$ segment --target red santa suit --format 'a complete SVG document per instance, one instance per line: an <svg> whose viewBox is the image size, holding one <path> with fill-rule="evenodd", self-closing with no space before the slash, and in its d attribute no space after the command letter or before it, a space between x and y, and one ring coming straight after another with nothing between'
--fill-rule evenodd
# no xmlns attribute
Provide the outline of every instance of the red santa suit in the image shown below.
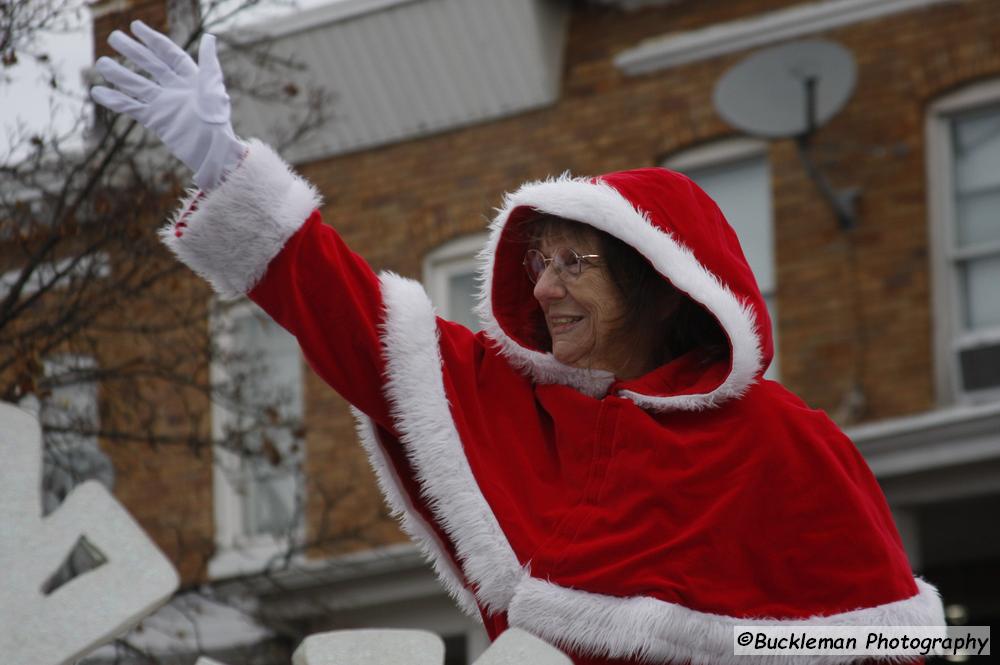
<svg viewBox="0 0 1000 665"><path fill-rule="evenodd" d="M824 413L810 408L778 383L761 378L774 352L767 309L734 233L715 204L689 178L663 169L643 169L581 179L564 177L525 185L506 198L482 255L480 310L486 329L478 334L437 317L420 283L387 272L378 276L319 218L320 196L264 145L253 142L244 161L216 191L194 195L162 238L179 257L224 295L247 294L298 339L310 365L357 410L361 436L385 496L460 606L480 615L491 637L516 625L560 647L578 662L743 663L733 652L733 626L748 624L866 625L942 625L944 616L936 589L913 576L884 498L859 452ZM714 315L731 344L729 360L706 364L697 350L682 356L635 380L620 380L608 373L564 366L553 358L529 281L520 264L526 247L515 240L517 227L539 212L581 221L623 240L645 257L660 274ZM785 664L788 657L774 656L757 660Z"/></svg>

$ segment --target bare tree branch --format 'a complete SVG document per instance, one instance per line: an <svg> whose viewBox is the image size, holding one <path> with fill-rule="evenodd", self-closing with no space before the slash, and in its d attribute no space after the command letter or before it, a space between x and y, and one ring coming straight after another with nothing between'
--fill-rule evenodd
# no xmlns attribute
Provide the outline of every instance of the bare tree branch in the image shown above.
<svg viewBox="0 0 1000 665"><path fill-rule="evenodd" d="M130 120L92 113L83 100L67 98L58 72L51 70L51 95L61 103L77 103L78 111L70 127L30 131L14 122L0 128L13 141L7 155L0 155L0 400L35 404L41 416L47 449L47 481L57 501L77 482L97 475L105 483L115 482L99 451L117 446L173 447L215 459L225 454L249 469L290 473L300 465L305 429L301 417L289 409L290 393L263 380L269 369L253 352L220 344L220 339L232 332L223 303L214 302L207 288L170 257L156 235L155 227L168 217L186 182L176 162ZM280 108L285 122L276 133L279 149L307 140L333 117L331 92L310 86L303 63L276 54L266 40L223 35L226 67L240 68L253 75L229 77L234 97ZM0 89L21 60L49 63L39 46L42 33L67 29L74 12L86 11L84 0L0 0ZM376 512L345 529L331 517L346 496L309 485L310 501L322 501L317 528L303 529L306 491L300 474L293 521L281 535L291 546L268 562L261 576L277 578L306 553L338 543L360 543L383 514ZM171 35L191 48L205 31L225 23L259 0L167 0L175 18ZM127 640L117 642L115 662L161 662ZM98 406L56 398L93 389ZM211 428L213 408L229 413L225 427ZM78 454L89 440L98 457ZM177 548L184 548L184 534L177 532ZM290 641L302 638L295 632L283 634ZM273 625L279 634L290 627Z"/></svg>

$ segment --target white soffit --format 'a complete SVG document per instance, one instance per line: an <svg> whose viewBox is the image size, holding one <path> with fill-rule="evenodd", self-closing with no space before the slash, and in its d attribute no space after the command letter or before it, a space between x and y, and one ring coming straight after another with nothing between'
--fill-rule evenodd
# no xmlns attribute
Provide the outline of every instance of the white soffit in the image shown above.
<svg viewBox="0 0 1000 665"><path fill-rule="evenodd" d="M614 59L615 65L626 74L635 75L661 70L751 48L809 35L889 15L946 3L955 3L960 0L828 0L821 2L803 4L749 18L718 24L692 31L672 34L647 40L635 47L619 53Z"/></svg>
<svg viewBox="0 0 1000 665"><path fill-rule="evenodd" d="M923 472L964 464L979 464L1000 459L1000 402L978 405L960 406L853 427L845 431L865 457L874 474L882 481L891 477Z"/></svg>
<svg viewBox="0 0 1000 665"><path fill-rule="evenodd" d="M283 151L286 158L299 163L397 142L518 113L554 103L559 91L568 12L567 3L535 0L350 0L302 12L285 20L254 27L259 38L267 40L274 56L293 58L305 65L306 70L291 77L302 91L319 85L334 96L329 122L307 142ZM276 143L275 125L288 124L288 107L280 104L267 105L234 96L234 120L239 133ZM260 73L244 67L243 81L251 81Z"/></svg>

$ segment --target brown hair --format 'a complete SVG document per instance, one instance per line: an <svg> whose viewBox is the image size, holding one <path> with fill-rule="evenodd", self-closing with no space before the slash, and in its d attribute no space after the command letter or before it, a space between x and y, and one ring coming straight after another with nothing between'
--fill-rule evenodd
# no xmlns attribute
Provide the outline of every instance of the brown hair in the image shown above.
<svg viewBox="0 0 1000 665"><path fill-rule="evenodd" d="M730 357L730 346L726 335L714 316L688 296L679 291L630 245L608 233L580 222L552 215L541 215L526 222L526 243L536 246L542 239L553 235L578 236L588 233L596 234L604 267L623 300L625 311L618 326L616 335L622 343L634 349L642 348L631 341L638 335L648 335L651 340L661 339L663 343L653 345L655 357L651 359L653 366L659 366L700 346L707 364Z"/></svg>

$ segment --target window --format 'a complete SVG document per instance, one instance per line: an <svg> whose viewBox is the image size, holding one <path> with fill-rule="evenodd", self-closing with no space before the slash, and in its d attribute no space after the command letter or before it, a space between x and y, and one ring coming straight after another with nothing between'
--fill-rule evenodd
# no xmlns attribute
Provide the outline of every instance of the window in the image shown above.
<svg viewBox="0 0 1000 665"><path fill-rule="evenodd" d="M665 167L685 173L701 186L716 202L739 237L741 245L766 302L771 320L775 349L774 358L765 376L776 380L779 376L775 257L774 252L774 229L772 209L770 171L767 155L767 143L752 139L736 139L699 147L671 158L664 163Z"/></svg>
<svg viewBox="0 0 1000 665"><path fill-rule="evenodd" d="M247 301L220 305L221 312L213 318L218 350L212 369L212 378L219 388L213 410L213 435L221 444L215 450L214 494L218 553L209 566L210 575L217 577L260 571L275 556L283 554L293 538L301 532L302 466L303 455L300 428L304 410L301 361L296 340L260 310Z"/></svg>
<svg viewBox="0 0 1000 665"><path fill-rule="evenodd" d="M423 271L424 275L424 282L430 297L441 317L461 324L475 331L480 329L478 318L474 310L476 303L478 284L476 280L477 268L476 255L486 242L487 236L483 233L464 237L449 242L433 251L425 258Z"/></svg>
<svg viewBox="0 0 1000 665"><path fill-rule="evenodd" d="M93 376L96 365L94 358L86 355L60 354L45 359L43 365L45 396L40 400L32 394L21 401L20 406L37 415L45 433L43 496L43 508L46 514L55 509L75 487L86 480L96 479L111 491L114 483L114 470L110 460L99 447L97 432L99 428L98 385Z"/></svg>
<svg viewBox="0 0 1000 665"><path fill-rule="evenodd" d="M109 490L113 490L115 475L112 461L99 447L97 432L100 424L97 381L93 375L98 365L92 355L60 354L44 359L43 364L42 400L32 393L22 399L18 406L37 415L44 432L42 498L43 512L46 516L58 508L75 487L89 480L97 480ZM62 564L45 582L43 593L48 594L74 578L99 566L107 560L85 537L78 541Z"/></svg>
<svg viewBox="0 0 1000 665"><path fill-rule="evenodd" d="M929 202L934 273L934 300L937 380L939 399L945 402L1000 399L1000 270L1000 80L975 85L948 96L932 105L927 121Z"/></svg>

